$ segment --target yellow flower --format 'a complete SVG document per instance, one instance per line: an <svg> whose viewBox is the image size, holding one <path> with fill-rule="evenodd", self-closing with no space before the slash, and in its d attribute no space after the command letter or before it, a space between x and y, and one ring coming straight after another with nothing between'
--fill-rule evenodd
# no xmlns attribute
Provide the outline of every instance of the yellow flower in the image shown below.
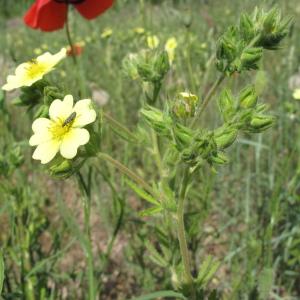
<svg viewBox="0 0 300 300"><path fill-rule="evenodd" d="M293 93L293 98L297 100L300 100L300 87L299 89L295 89Z"/></svg>
<svg viewBox="0 0 300 300"><path fill-rule="evenodd" d="M154 49L158 47L159 44L159 40L157 36L155 35L151 35L153 36L148 36L147 39L147 44L150 49Z"/></svg>
<svg viewBox="0 0 300 300"><path fill-rule="evenodd" d="M137 27L133 29L134 32L138 34L144 34L145 33L145 29L142 27Z"/></svg>
<svg viewBox="0 0 300 300"><path fill-rule="evenodd" d="M102 39L110 37L113 33L113 30L110 28L105 28L103 32L101 34L101 38L104 38Z"/></svg>
<svg viewBox="0 0 300 300"><path fill-rule="evenodd" d="M34 133L28 142L32 146L37 146L33 154L33 159L40 160L42 164L46 164L52 160L58 152L66 159L71 159L76 156L78 147L87 143L88 143L90 136L88 130L81 128L95 121L96 117L96 112L92 107L92 103L90 99L79 100L73 107L73 95L66 95L62 101L57 99L52 102L49 109L49 115L50 119L46 118L38 118L33 122L32 127Z"/></svg>
<svg viewBox="0 0 300 300"><path fill-rule="evenodd" d="M177 41L175 37L172 37L168 39L165 45L165 50L168 54L169 62L171 65L174 60L175 56L175 50L177 47L178 46Z"/></svg>
<svg viewBox="0 0 300 300"><path fill-rule="evenodd" d="M46 74L53 70L56 64L58 64L62 59L66 57L66 50L64 47L61 51L53 55L47 52L30 61L21 64L17 67L15 71L15 75L9 75L7 78L7 83L1 89L8 91L24 86L30 86L34 83L41 79Z"/></svg>

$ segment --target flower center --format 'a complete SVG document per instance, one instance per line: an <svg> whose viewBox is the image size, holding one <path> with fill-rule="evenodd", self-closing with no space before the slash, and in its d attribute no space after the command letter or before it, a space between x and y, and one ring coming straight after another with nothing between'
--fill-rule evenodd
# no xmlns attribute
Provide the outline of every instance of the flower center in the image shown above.
<svg viewBox="0 0 300 300"><path fill-rule="evenodd" d="M52 125L51 125L50 129L49 129L52 135L53 139L62 140L65 135L71 130L73 124L76 117L76 112L72 112L69 117L68 117L64 120L65 119L58 118L54 121L52 121Z"/></svg>
<svg viewBox="0 0 300 300"><path fill-rule="evenodd" d="M54 0L55 2L67 4L79 4L84 2L85 1L87 0Z"/></svg>
<svg viewBox="0 0 300 300"><path fill-rule="evenodd" d="M28 66L26 68L26 74L29 79L33 79L40 76L44 74L47 68L46 67L44 64L39 63L35 60L30 60L32 61L28 62Z"/></svg>

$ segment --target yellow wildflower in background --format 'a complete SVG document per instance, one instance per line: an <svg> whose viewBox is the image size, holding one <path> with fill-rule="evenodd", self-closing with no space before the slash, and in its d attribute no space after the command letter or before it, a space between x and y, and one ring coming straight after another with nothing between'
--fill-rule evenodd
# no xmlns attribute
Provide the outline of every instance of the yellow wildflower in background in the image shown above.
<svg viewBox="0 0 300 300"><path fill-rule="evenodd" d="M159 40L157 36L155 35L151 35L153 36L148 36L147 39L147 44L150 49L154 49L158 47L159 44Z"/></svg>
<svg viewBox="0 0 300 300"><path fill-rule="evenodd" d="M138 34L144 34L145 33L145 29L142 27L137 27L133 29L134 32Z"/></svg>
<svg viewBox="0 0 300 300"><path fill-rule="evenodd" d="M113 33L113 30L110 28L105 28L101 34L101 38L104 38L102 39L110 37Z"/></svg>
<svg viewBox="0 0 300 300"><path fill-rule="evenodd" d="M73 105L73 95L66 95L63 101L58 99L53 101L49 109L49 115L50 119L46 118L41 118L37 119L33 122L32 127L34 133L28 142L32 146L37 146L33 154L33 159L40 160L42 164L46 164L52 160L58 152L66 159L71 159L76 156L78 147L87 143L88 143L90 136L88 130L81 128L95 121L96 117L96 113L92 106L91 100L89 99L80 100Z"/></svg>
<svg viewBox="0 0 300 300"><path fill-rule="evenodd" d="M41 79L46 74L53 70L55 66L64 58L66 57L66 50L64 47L61 51L53 55L51 53L47 52L30 61L21 64L17 67L15 71L15 75L9 75L7 78L7 83L1 89L8 91L24 86L30 86L34 83Z"/></svg>
<svg viewBox="0 0 300 300"><path fill-rule="evenodd" d="M293 98L297 100L300 100L300 87L299 89L295 89L293 93Z"/></svg>
<svg viewBox="0 0 300 300"><path fill-rule="evenodd" d="M168 39L165 45L165 51L167 52L169 60L169 63L172 64L173 60L174 62L175 54L175 50L177 47L178 46L177 41L175 37L172 37Z"/></svg>

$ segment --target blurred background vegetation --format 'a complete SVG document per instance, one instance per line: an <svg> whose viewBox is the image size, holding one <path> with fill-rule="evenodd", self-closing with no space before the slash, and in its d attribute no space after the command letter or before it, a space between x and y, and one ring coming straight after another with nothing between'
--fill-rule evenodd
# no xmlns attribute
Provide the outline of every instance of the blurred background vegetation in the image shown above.
<svg viewBox="0 0 300 300"><path fill-rule="evenodd" d="M209 285L218 291L218 299L300 299L300 121L300 103L292 98L293 90L300 87L300 4L298 0L281 1L225 0L118 0L113 9L91 22L87 22L75 12L71 14L71 24L74 40L83 46L83 53L78 59L87 83L87 95L92 98L107 112L126 125L133 131L137 131L138 115L144 95L141 85L125 76L121 63L125 57L147 47L146 36L156 35L159 40L158 48L163 49L168 38L175 37L178 44L173 64L161 92L160 100L171 99L179 92L187 90L200 96L208 90L218 74L212 60L217 39L229 25L235 24L242 12L252 12L255 6L269 9L277 5L285 15L293 15L295 22L288 37L279 51L265 55L259 72L230 78L228 83L237 92L243 84L252 82L277 118L277 125L265 133L253 137L243 136L230 151L231 162L212 176L210 171L204 169L192 191L186 216L189 244L196 262L201 262L209 255L223 262ZM82 237L83 223L83 208L78 200L79 190L71 178L64 181L51 178L39 163L32 161L28 141L31 134L31 120L23 109L12 104L11 100L19 95L12 93L0 96L0 245L5 265L5 277L2 294L2 299L87 299L86 287L87 269ZM94 259L94 277L101 292L100 299L127 299L153 291L172 288L170 281L171 271L160 259L159 253L166 251L170 261L178 259L179 252L177 238L169 235L162 218L141 218L138 213L146 206L128 188L123 177L107 165L94 161L81 172L93 181L91 228ZM24 27L22 16L33 1L25 0L0 0L0 85L4 83L6 76L20 63L47 51L54 53L67 44L64 30L47 34ZM144 146L123 142L108 126L103 125L102 148L144 177L154 177L157 172L152 156L144 151ZM67 92L76 95L77 88L72 60L68 58L49 76ZM220 122L214 102L201 122L211 128ZM151 249L150 243L167 245L165 249Z"/></svg>

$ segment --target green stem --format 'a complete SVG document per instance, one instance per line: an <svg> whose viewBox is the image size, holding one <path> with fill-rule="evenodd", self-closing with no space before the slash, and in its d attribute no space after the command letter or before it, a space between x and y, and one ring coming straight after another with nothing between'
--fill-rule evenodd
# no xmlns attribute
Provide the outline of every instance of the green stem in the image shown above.
<svg viewBox="0 0 300 300"><path fill-rule="evenodd" d="M85 232L87 236L87 241L85 249L86 251L88 270L88 276L89 296L89 300L94 300L96 299L96 295L94 275L94 260L92 250L92 242L90 224L91 201L91 192L85 182L80 172L77 172L78 183L83 195L84 201L84 224Z"/></svg>
<svg viewBox="0 0 300 300"><path fill-rule="evenodd" d="M151 186L147 183L139 176L134 172L118 161L112 158L112 157L105 153L99 152L101 153L98 153L97 157L110 163L111 164L124 174L126 175L142 187L148 192L155 197L158 197L157 193L155 193Z"/></svg>
<svg viewBox="0 0 300 300"><path fill-rule="evenodd" d="M225 78L226 77L225 74L221 74L212 87L211 87L203 101L203 103L200 108L196 113L194 118L191 124L191 127L194 127L196 123L196 122L201 116L205 109L215 93L217 89L221 84Z"/></svg>
<svg viewBox="0 0 300 300"><path fill-rule="evenodd" d="M108 114L104 112L103 111L103 115L106 120L112 125L116 127L121 130L134 141L137 141L137 137L129 130L123 125L116 120Z"/></svg>
<svg viewBox="0 0 300 300"><path fill-rule="evenodd" d="M73 59L74 64L77 64L77 60L75 55L75 51L74 44L72 40L71 34L70 33L69 18L68 14L69 16L69 10L68 8L67 14L65 26L67 39L71 50L71 55Z"/></svg>
<svg viewBox="0 0 300 300"><path fill-rule="evenodd" d="M194 283L194 281L191 270L190 258L187 243L185 231L184 220L184 205L186 197L186 192L189 181L189 169L187 166L184 171L184 172L180 189L178 202L177 213L177 234L180 247L180 251L182 259L186 284L190 287L190 290L192 298L190 299L196 300L196 293Z"/></svg>

